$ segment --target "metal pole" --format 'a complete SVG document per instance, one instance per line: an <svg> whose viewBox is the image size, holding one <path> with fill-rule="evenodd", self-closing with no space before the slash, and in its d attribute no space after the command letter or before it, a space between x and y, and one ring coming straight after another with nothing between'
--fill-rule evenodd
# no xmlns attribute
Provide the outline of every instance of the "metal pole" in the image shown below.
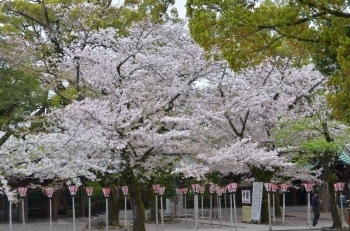
<svg viewBox="0 0 350 231"><path fill-rule="evenodd" d="M233 227L233 221L232 206L232 193L228 194L230 195L230 217L231 227Z"/></svg>
<svg viewBox="0 0 350 231"><path fill-rule="evenodd" d="M126 230L126 225L127 211L127 199L125 194L125 206L124 204L125 209L124 220L124 224Z"/></svg>
<svg viewBox="0 0 350 231"><path fill-rule="evenodd" d="M234 207L234 214L235 226L235 230L237 231L237 223L236 208L235 193L233 193L233 197Z"/></svg>
<svg viewBox="0 0 350 231"><path fill-rule="evenodd" d="M210 223L212 226L212 193L210 196Z"/></svg>
<svg viewBox="0 0 350 231"><path fill-rule="evenodd" d="M219 200L219 213L220 227L222 227L222 223L221 214L221 198L222 197L218 196Z"/></svg>
<svg viewBox="0 0 350 231"><path fill-rule="evenodd" d="M156 206L155 204L156 210L156 223L157 231L158 231L158 196L157 198L158 194L156 194Z"/></svg>
<svg viewBox="0 0 350 231"><path fill-rule="evenodd" d="M12 204L10 200L9 202L9 221L10 231L12 231Z"/></svg>
<svg viewBox="0 0 350 231"><path fill-rule="evenodd" d="M88 225L89 231L91 231L91 196L89 196L88 200L89 198L89 221Z"/></svg>
<svg viewBox="0 0 350 231"><path fill-rule="evenodd" d="M308 191L308 216L309 226L309 230L311 230L311 221L310 206L310 194Z"/></svg>
<svg viewBox="0 0 350 231"><path fill-rule="evenodd" d="M22 216L23 222L22 220L23 224L23 228L25 231L25 218L24 203L24 197L22 197Z"/></svg>
<svg viewBox="0 0 350 231"><path fill-rule="evenodd" d="M72 196L72 206L73 220L73 231L76 231L75 218L75 207L74 196Z"/></svg>
<svg viewBox="0 0 350 231"><path fill-rule="evenodd" d="M51 198L49 198L50 212L50 231L52 231L52 207Z"/></svg>
<svg viewBox="0 0 350 231"><path fill-rule="evenodd" d="M340 201L341 208L342 222L342 228L344 228L344 219L343 210L343 206L342 199L344 198L341 198L345 196L341 195L340 198L341 196Z"/></svg>
<svg viewBox="0 0 350 231"><path fill-rule="evenodd" d="M226 196L226 191L224 194L224 199L225 213L226 222L228 222L228 216L227 218L228 215L226 211L227 211L227 207Z"/></svg>
<svg viewBox="0 0 350 231"><path fill-rule="evenodd" d="M272 230L271 225L271 214L269 213L271 213L270 198L270 193L268 192L267 191L268 195L268 209L269 223L269 230L271 231Z"/></svg>
<svg viewBox="0 0 350 231"><path fill-rule="evenodd" d="M200 212L202 212L201 217L202 215L202 224L204 224L203 218L204 220L203 216L204 218L203 212L204 208L203 201L203 193L201 196L201 207L202 211Z"/></svg>
<svg viewBox="0 0 350 231"><path fill-rule="evenodd" d="M110 230L109 229L108 213L108 197L106 197L106 231Z"/></svg>
<svg viewBox="0 0 350 231"><path fill-rule="evenodd" d="M282 222L284 226L285 224L285 192L283 192L283 222Z"/></svg>
<svg viewBox="0 0 350 231"><path fill-rule="evenodd" d="M163 215L163 203L162 196L160 197L161 203L161 220L162 230L164 230Z"/></svg>
<svg viewBox="0 0 350 231"><path fill-rule="evenodd" d="M187 207L186 194L185 195L185 220L187 224Z"/></svg>
<svg viewBox="0 0 350 231"><path fill-rule="evenodd" d="M273 208L273 224L275 224L275 194L276 193L272 192L273 198L273 206L272 204Z"/></svg>
<svg viewBox="0 0 350 231"><path fill-rule="evenodd" d="M194 196L194 217L195 231L197 231L198 227L198 194L195 193Z"/></svg>

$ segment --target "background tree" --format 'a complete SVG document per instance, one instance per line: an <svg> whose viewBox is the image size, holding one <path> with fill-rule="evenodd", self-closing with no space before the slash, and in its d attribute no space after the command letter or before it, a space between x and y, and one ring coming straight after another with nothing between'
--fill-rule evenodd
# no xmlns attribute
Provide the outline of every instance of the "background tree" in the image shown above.
<svg viewBox="0 0 350 231"><path fill-rule="evenodd" d="M253 0L241 1L224 1L212 0L204 2L197 0L188 0L187 5L187 12L191 34L195 40L208 51L218 49L223 56L235 70L259 63L267 57L273 57L280 53L281 47L288 47L291 56L299 60L298 56L303 53L309 55L315 63L327 64L327 68L332 75L329 81L332 90L328 96L328 101L332 106L334 116L338 119L349 122L349 86L349 65L347 57L349 50L349 32L348 28L350 15L348 11L347 1L309 1L299 0L277 1L257 1Z"/></svg>
<svg viewBox="0 0 350 231"><path fill-rule="evenodd" d="M317 94L311 95L305 103L310 108L307 114L300 113L296 113L294 117L285 118L275 127L274 136L278 147L283 148L285 152L289 152L290 157L294 159L293 161L304 165L308 164L318 169L317 177L325 182L325 186L328 190L328 195L322 195L331 212L333 221L333 227L339 228L342 226L337 211L337 206L334 197L334 184L337 180L336 173L336 168L340 156L349 136L349 128L334 120L331 114L331 110L326 107L326 95L321 93L325 92L323 90Z"/></svg>
<svg viewBox="0 0 350 231"><path fill-rule="evenodd" d="M196 131L204 144L200 146L204 149L194 153L201 153L192 157L198 163L192 165L184 164L176 171L185 173L187 177L200 177L211 171L218 171L225 175L231 174L235 175L243 174L257 181L269 182L274 181L278 182L295 179L310 180L310 176L307 172L296 166L291 166L289 162L284 158L282 153L277 152L271 133L282 116L294 116L293 112L307 113L308 109L304 107L304 102L318 87L326 79L321 73L315 70L314 65L308 65L301 68L292 67L290 60L270 59L259 65L244 69L238 72L233 72L228 68L222 67L220 75L209 75L202 80L203 84L198 88L193 100L193 108L199 119L199 125ZM268 221L268 217L264 217L263 222ZM267 205L263 207L267 210Z"/></svg>

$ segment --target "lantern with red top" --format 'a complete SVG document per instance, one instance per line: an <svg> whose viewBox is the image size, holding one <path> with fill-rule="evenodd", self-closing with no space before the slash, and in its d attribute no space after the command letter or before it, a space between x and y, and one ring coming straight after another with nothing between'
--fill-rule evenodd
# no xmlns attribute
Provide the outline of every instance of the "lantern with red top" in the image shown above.
<svg viewBox="0 0 350 231"><path fill-rule="evenodd" d="M93 187L86 187L86 192L88 197L91 197L94 189Z"/></svg>
<svg viewBox="0 0 350 231"><path fill-rule="evenodd" d="M109 197L111 189L109 188L102 188L103 193L106 198Z"/></svg>
<svg viewBox="0 0 350 231"><path fill-rule="evenodd" d="M54 190L53 188L48 188L46 189L45 190L45 194L48 198L52 198Z"/></svg>
<svg viewBox="0 0 350 231"><path fill-rule="evenodd" d="M159 192L160 184L153 184L152 186L155 193L155 194L159 194Z"/></svg>
<svg viewBox="0 0 350 231"><path fill-rule="evenodd" d="M221 197L224 192L226 192L226 188L225 186L223 187L217 187L216 189L216 193L218 197L219 211L219 215L218 213L220 222L220 227L222 226L222 222L221 209Z"/></svg>
<svg viewBox="0 0 350 231"><path fill-rule="evenodd" d="M233 183L235 182L231 183L227 185L227 189L229 193L235 193L237 189L237 183Z"/></svg>
<svg viewBox="0 0 350 231"><path fill-rule="evenodd" d="M212 198L213 192L214 194L216 190L216 186L215 185L211 185L209 186L210 200L210 213L211 224L212 226L212 221L213 213L212 215L213 211L212 210L213 206L212 202Z"/></svg>
<svg viewBox="0 0 350 231"><path fill-rule="evenodd" d="M215 185L210 185L209 188L209 193L211 194L215 193L216 187Z"/></svg>
<svg viewBox="0 0 350 231"><path fill-rule="evenodd" d="M187 199L186 197L188 192L188 188L181 188L180 191L184 196L185 197L184 200L185 204L184 206L185 220L187 224Z"/></svg>
<svg viewBox="0 0 350 231"><path fill-rule="evenodd" d="M338 182L336 183L338 191L342 192L344 188L345 184L344 182Z"/></svg>
<svg viewBox="0 0 350 231"><path fill-rule="evenodd" d="M287 184L280 184L280 185L282 192L285 192L283 193L287 192L287 191L289 187L289 185Z"/></svg>
<svg viewBox="0 0 350 231"><path fill-rule="evenodd" d="M108 213L108 198L110 194L111 189L109 188L102 188L103 193L106 199L106 231L110 230L109 229Z"/></svg>
<svg viewBox="0 0 350 231"><path fill-rule="evenodd" d="M192 184L192 189L194 194L199 194L201 186L198 184Z"/></svg>
<svg viewBox="0 0 350 231"><path fill-rule="evenodd" d="M276 184L272 184L271 186L271 190L273 198L272 200L273 204L272 206L273 210L273 224L275 224L275 192L277 191L278 187L278 185Z"/></svg>
<svg viewBox="0 0 350 231"><path fill-rule="evenodd" d="M310 207L311 207L310 200L310 194L313 188L313 183L306 183L302 184L304 185L306 192L307 190L308 196L308 202L307 211L308 209L307 213L307 217L309 228L310 230L311 228L311 222Z"/></svg>
<svg viewBox="0 0 350 231"><path fill-rule="evenodd" d="M200 194L204 194L205 192L205 187L204 186L200 186L200 192L199 190Z"/></svg>
<svg viewBox="0 0 350 231"><path fill-rule="evenodd" d="M52 188L49 188L45 189L45 195L49 198L50 212L50 231L52 230L52 204L51 199L53 195L54 189Z"/></svg>
<svg viewBox="0 0 350 231"><path fill-rule="evenodd" d="M122 186L121 189L125 197L128 193L128 186Z"/></svg>
<svg viewBox="0 0 350 231"><path fill-rule="evenodd" d="M161 188L160 184L153 184L152 187L156 195L156 201L155 205L156 209L156 223L157 231L158 231L158 197L160 186Z"/></svg>
<svg viewBox="0 0 350 231"><path fill-rule="evenodd" d="M278 187L278 185L276 184L272 184L271 188L271 192L273 192L273 193L277 191Z"/></svg>
<svg viewBox="0 0 350 231"><path fill-rule="evenodd" d="M289 185L284 183L282 184L280 184L281 190L283 194L283 211L282 213L283 219L282 223L284 226L285 222L285 194L287 191L289 187Z"/></svg>
<svg viewBox="0 0 350 231"><path fill-rule="evenodd" d="M205 187L203 186L200 187L201 201L201 214L202 222L203 224L204 216L204 199Z"/></svg>
<svg viewBox="0 0 350 231"><path fill-rule="evenodd" d="M76 194L78 189L78 186L74 185L69 185L69 187L68 185L71 196L73 196L73 198Z"/></svg>
<svg viewBox="0 0 350 231"><path fill-rule="evenodd" d="M334 183L334 189L337 193L338 189L338 184L336 183Z"/></svg>
<svg viewBox="0 0 350 231"><path fill-rule="evenodd" d="M236 210L235 193L237 189L237 183L233 182L234 183L231 183L227 185L227 189L230 194L230 213L231 223L231 227L233 227L233 223L232 208L232 199L234 202L234 211L235 223L235 227L236 231L237 231L237 227Z"/></svg>
<svg viewBox="0 0 350 231"><path fill-rule="evenodd" d="M304 186L306 191L309 193L312 191L313 187L313 183L305 183L303 184Z"/></svg>
<svg viewBox="0 0 350 231"><path fill-rule="evenodd" d="M22 196L22 198L26 196L27 188L28 187L20 187L18 188L18 192L20 196L21 198Z"/></svg>
<svg viewBox="0 0 350 231"><path fill-rule="evenodd" d="M271 183L264 183L264 186L267 192L270 192L273 184Z"/></svg>
<svg viewBox="0 0 350 231"><path fill-rule="evenodd" d="M127 210L127 200L128 190L128 186L122 186L121 189L123 193L124 197L124 211L125 209L124 214L124 222L125 230L127 230L126 226Z"/></svg>
<svg viewBox="0 0 350 231"><path fill-rule="evenodd" d="M160 186L159 189L159 195L162 196L164 195L165 187Z"/></svg>
<svg viewBox="0 0 350 231"><path fill-rule="evenodd" d="M182 193L182 188L176 188L176 193L177 195L181 195Z"/></svg>
<svg viewBox="0 0 350 231"><path fill-rule="evenodd" d="M75 214L75 205L74 196L76 195L78 188L78 186L74 185L69 185L68 187L71 195L72 197L72 207L73 223L73 231L76 231Z"/></svg>
<svg viewBox="0 0 350 231"><path fill-rule="evenodd" d="M24 230L25 228L25 220L24 205L24 199L26 195L27 189L27 187L19 187L18 190L18 192L20 196L22 199L21 198L22 202L22 213L23 225Z"/></svg>
<svg viewBox="0 0 350 231"><path fill-rule="evenodd" d="M89 203L89 210L88 225L88 230L91 231L91 198L94 188L92 187L86 187L86 192L88 197Z"/></svg>
<svg viewBox="0 0 350 231"><path fill-rule="evenodd" d="M345 197L343 193L342 192L339 198L339 200L342 216L342 228L344 228L344 218L343 214L344 202L343 203L344 199L346 201ZM337 182L336 185L338 191L341 192L344 190L345 183L343 182Z"/></svg>
<svg viewBox="0 0 350 231"><path fill-rule="evenodd" d="M194 196L194 215L195 227L195 231L197 230L198 226L198 194L200 193L201 187L197 182L196 184L192 184L192 189Z"/></svg>

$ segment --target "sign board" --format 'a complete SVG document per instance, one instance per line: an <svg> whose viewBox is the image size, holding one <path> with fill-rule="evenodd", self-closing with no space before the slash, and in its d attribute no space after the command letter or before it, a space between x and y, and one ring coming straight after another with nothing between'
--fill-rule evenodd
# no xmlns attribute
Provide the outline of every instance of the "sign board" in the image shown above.
<svg viewBox="0 0 350 231"><path fill-rule="evenodd" d="M250 204L251 202L249 201L251 201L250 197L251 199L250 194L250 190L242 190L242 203L246 203Z"/></svg>
<svg viewBox="0 0 350 231"><path fill-rule="evenodd" d="M242 206L242 221L245 222L250 222L251 220L251 206Z"/></svg>
<svg viewBox="0 0 350 231"><path fill-rule="evenodd" d="M252 207L251 216L251 220L256 221L260 221L261 217L262 196L263 190L263 182L253 182L252 201Z"/></svg>

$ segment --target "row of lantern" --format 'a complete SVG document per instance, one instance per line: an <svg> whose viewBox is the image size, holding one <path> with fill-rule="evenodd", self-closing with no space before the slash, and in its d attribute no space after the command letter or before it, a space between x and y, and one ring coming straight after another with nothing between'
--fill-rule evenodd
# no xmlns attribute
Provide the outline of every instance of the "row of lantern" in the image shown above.
<svg viewBox="0 0 350 231"><path fill-rule="evenodd" d="M230 194L235 193L238 187L237 183L231 183L226 186L220 187L213 185L209 185L209 193L211 194L210 203L211 208L210 211L212 211L212 194L216 193L219 197L228 191ZM275 192L280 187L283 194L283 225L284 223L285 194L290 186L288 184L284 184L264 183L264 187L268 193L268 197L270 196L269 192ZM72 194L73 212L73 230L75 231L75 220L74 201L74 197L79 187L75 185L70 185L68 186L71 196ZM203 195L205 191L205 187L198 184L191 184L193 193L197 196L197 204L198 202L198 194L202 194L202 201L203 199ZM158 209L157 195L163 196L165 189L166 188L159 185L161 184L153 184L152 187L156 195L156 208ZM93 192L93 187L86 187L86 191L89 198L89 230L91 230L91 203L90 198ZM51 199L53 195L54 189L50 188L45 189L45 194L50 200L50 231L52 226L51 205ZM106 224L108 224L108 199L110 192L111 188L102 188L103 193L106 198ZM187 208L186 201L186 196L188 192L188 188L177 188L177 194L183 194L185 197L185 209ZM27 187L19 187L18 192L23 201L27 191ZM345 183L339 182L334 184L335 191L343 191ZM308 193L312 192L313 187L313 183L304 183L303 185ZM128 193L128 186L122 186L121 188L125 197ZM25 226L24 211L24 203L22 203L23 219L23 226ZM125 198L125 229L126 227L126 196ZM308 197L308 211L310 211L310 197ZM158 212L156 212L157 231L158 229ZM308 218L309 226L311 223L310 219L310 215L308 212ZM231 210L232 208L232 198L234 199L231 194L230 200L231 200ZM12 230L12 224L10 218L10 230ZM187 215L185 211L186 222L187 224ZM163 229L163 214L162 216L162 227ZM231 225L232 223L232 211L231 213ZM195 224L195 228L197 231L197 224ZM106 230L108 230L108 225L106 225ZM221 216L219 213L220 220L221 222ZM269 221L270 225L271 228L271 221ZM203 200L201 205L203 206ZM162 204L160 208L163 208ZM203 207L201 212L203 213ZM212 214L210 216L212 219ZM267 200L270 202L270 199ZM273 204L273 208L275 207ZM11 217L11 211L10 214Z"/></svg>
<svg viewBox="0 0 350 231"><path fill-rule="evenodd" d="M71 195L72 197L72 204L73 226L73 231L76 231L75 220L75 207L74 196L76 195L78 188L78 186L74 185L69 185L68 187ZM17 189L19 194L22 199L22 207L23 225L24 230L25 228L25 223L24 202L24 198L27 192L27 187L20 187L18 188ZM46 188L48 189L45 189L44 193L50 200L50 231L52 230L52 212L51 199L55 190L52 188ZM110 194L111 189L109 188L102 188L102 191L106 199L106 230L108 231L108 198ZM91 198L94 188L92 187L86 187L86 192L89 198L89 231L91 230ZM126 227L126 197L128 193L128 186L122 186L121 188L123 193L125 196L125 229ZM11 201L10 203L10 213L9 211L10 221L9 223L10 227L10 231L12 231L12 220Z"/></svg>

